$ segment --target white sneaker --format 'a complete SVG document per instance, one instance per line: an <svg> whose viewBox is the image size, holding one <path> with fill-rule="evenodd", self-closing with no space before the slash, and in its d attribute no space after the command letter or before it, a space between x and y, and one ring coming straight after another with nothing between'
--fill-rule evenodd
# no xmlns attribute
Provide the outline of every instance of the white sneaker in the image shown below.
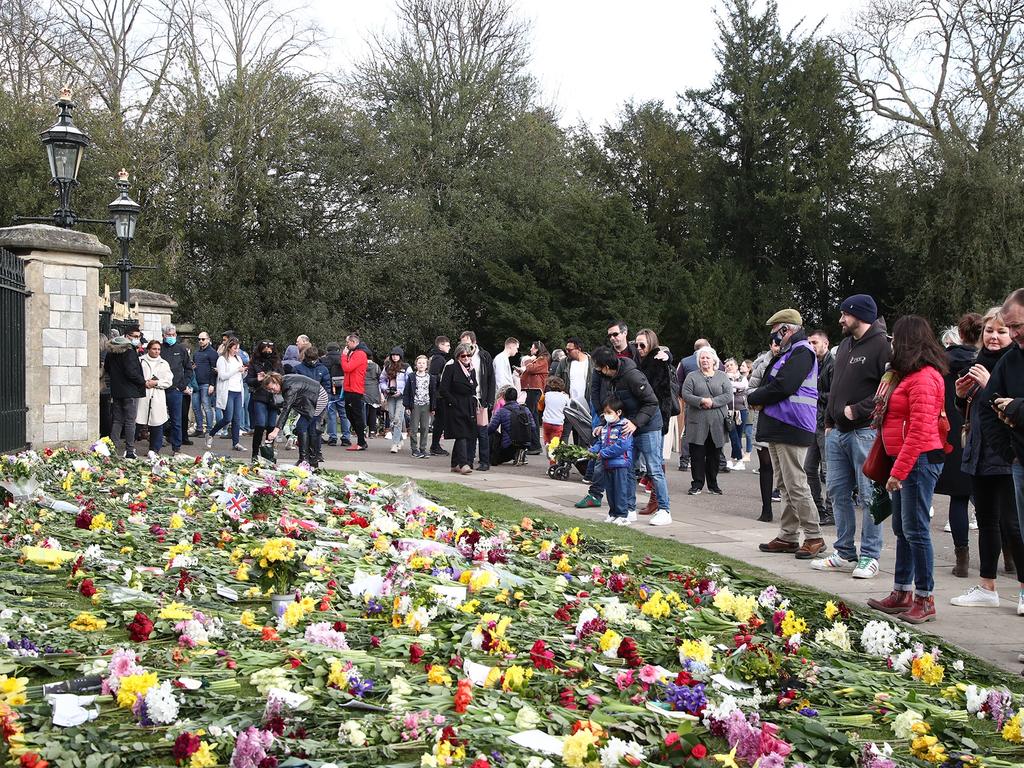
<svg viewBox="0 0 1024 768"><path fill-rule="evenodd" d="M950 522L947 522L944 527L943 530L944 532L951 533L951 526Z"/></svg>
<svg viewBox="0 0 1024 768"><path fill-rule="evenodd" d="M735 469L734 462L732 459L726 461L726 468L731 471Z"/></svg>
<svg viewBox="0 0 1024 768"><path fill-rule="evenodd" d="M838 552L834 552L826 558L815 559L811 561L810 565L812 569L823 571L851 572L857 567L857 562L843 558Z"/></svg>
<svg viewBox="0 0 1024 768"><path fill-rule="evenodd" d="M636 522L638 518L636 510L628 510L626 519L631 523Z"/></svg>
<svg viewBox="0 0 1024 768"><path fill-rule="evenodd" d="M745 471L746 469L745 465L743 461L734 461L732 466L733 471Z"/></svg>
<svg viewBox="0 0 1024 768"><path fill-rule="evenodd" d="M875 578L879 571L879 564L877 559L869 557L863 556L859 558L856 568L852 571L852 578L865 579Z"/></svg>
<svg viewBox="0 0 1024 768"><path fill-rule="evenodd" d="M929 517L930 519L934 517L934 507L932 506L929 511Z"/></svg>
<svg viewBox="0 0 1024 768"><path fill-rule="evenodd" d="M398 453L400 448L399 444L393 444L390 450L390 453L394 454Z"/></svg>
<svg viewBox="0 0 1024 768"><path fill-rule="evenodd" d="M973 510L972 510L969 516L969 530L978 530L978 526L975 514Z"/></svg>
<svg viewBox="0 0 1024 768"><path fill-rule="evenodd" d="M660 509L650 519L649 524L653 526L664 526L672 523L671 513L668 510Z"/></svg>
<svg viewBox="0 0 1024 768"><path fill-rule="evenodd" d="M615 516L609 514L606 518L604 522L609 523L615 523L617 519L620 519Z"/></svg>
<svg viewBox="0 0 1024 768"><path fill-rule="evenodd" d="M151 450L149 450L147 455L149 459L149 460L154 461L158 459L159 457L157 453Z"/></svg>
<svg viewBox="0 0 1024 768"><path fill-rule="evenodd" d="M1017 609L1017 616L1024 616L1024 591L1020 591L1019 595Z"/></svg>
<svg viewBox="0 0 1024 768"><path fill-rule="evenodd" d="M206 443L206 448L208 449L212 449L214 437L212 435L207 438Z"/></svg>
<svg viewBox="0 0 1024 768"><path fill-rule="evenodd" d="M998 607L1000 603L998 593L976 585L967 590L964 594L950 598L950 603L955 606L968 607Z"/></svg>
<svg viewBox="0 0 1024 768"><path fill-rule="evenodd" d="M623 527L631 525L631 521L627 518L618 517L614 519L613 524L618 526Z"/></svg>

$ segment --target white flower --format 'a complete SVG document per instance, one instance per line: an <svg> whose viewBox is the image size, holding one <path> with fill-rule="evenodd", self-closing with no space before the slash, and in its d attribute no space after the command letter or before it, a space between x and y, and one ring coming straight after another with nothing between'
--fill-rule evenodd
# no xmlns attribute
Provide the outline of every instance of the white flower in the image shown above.
<svg viewBox="0 0 1024 768"><path fill-rule="evenodd" d="M179 708L179 703L174 695L170 681L166 681L150 688L145 695L146 712L150 720L160 725L169 725L177 720Z"/></svg>
<svg viewBox="0 0 1024 768"><path fill-rule="evenodd" d="M896 737L900 739L908 739L913 736L912 725L923 720L923 716L917 711L908 709L896 717L892 724L893 731Z"/></svg>
<svg viewBox="0 0 1024 768"><path fill-rule="evenodd" d="M901 674L905 674L911 667L912 662L915 657L915 652L909 649L905 649L895 657L891 657L892 667L894 671Z"/></svg>
<svg viewBox="0 0 1024 768"><path fill-rule="evenodd" d="M641 746L633 740L628 742L613 736L599 752L601 761L602 768L617 768L625 756L632 756L642 760L643 758L643 750Z"/></svg>
<svg viewBox="0 0 1024 768"><path fill-rule="evenodd" d="M740 708L736 698L727 693L720 702L710 702L704 710L703 721L706 726L710 726L713 721L725 721L733 711L739 710Z"/></svg>
<svg viewBox="0 0 1024 768"><path fill-rule="evenodd" d="M845 651L852 651L851 643L847 626L842 622L837 622L826 629L819 629L814 638L815 642L821 644L829 644Z"/></svg>
<svg viewBox="0 0 1024 768"><path fill-rule="evenodd" d="M612 624L622 624L626 622L629 616L630 606L622 602L616 597L605 602L603 608L603 616L607 623Z"/></svg>
<svg viewBox="0 0 1024 768"><path fill-rule="evenodd" d="M340 741L348 743L357 748L365 745L367 741L367 737L358 720L350 719L342 723L340 727L338 736Z"/></svg>
<svg viewBox="0 0 1024 768"><path fill-rule="evenodd" d="M965 689L966 707L969 714L979 714L979 719L983 719L985 715L981 710L987 700L989 692L988 689L980 688L972 683Z"/></svg>
<svg viewBox="0 0 1024 768"><path fill-rule="evenodd" d="M401 531L401 525L388 515L381 515L374 518L370 523L370 529L376 530L384 534L392 534Z"/></svg>
<svg viewBox="0 0 1024 768"><path fill-rule="evenodd" d="M964 669L964 663L962 659L958 659L951 664L953 671L962 672Z"/></svg>
<svg viewBox="0 0 1024 768"><path fill-rule="evenodd" d="M538 756L532 756L528 762L526 768L554 768L554 764L549 759Z"/></svg>
<svg viewBox="0 0 1024 768"><path fill-rule="evenodd" d="M896 645L897 631L892 625L885 621L871 620L865 626L859 639L864 652L870 655L882 657L887 656L892 652Z"/></svg>
<svg viewBox="0 0 1024 768"><path fill-rule="evenodd" d="M531 730L537 727L540 722L540 717L536 710L527 705L523 705L518 711L515 722L516 727L522 730Z"/></svg>
<svg viewBox="0 0 1024 768"><path fill-rule="evenodd" d="M633 628L640 632L648 633L652 631L652 625L646 619L636 618L632 622Z"/></svg>
<svg viewBox="0 0 1024 768"><path fill-rule="evenodd" d="M760 594L757 600L758 604L766 608L774 608L779 597L777 588L773 585L768 585Z"/></svg>

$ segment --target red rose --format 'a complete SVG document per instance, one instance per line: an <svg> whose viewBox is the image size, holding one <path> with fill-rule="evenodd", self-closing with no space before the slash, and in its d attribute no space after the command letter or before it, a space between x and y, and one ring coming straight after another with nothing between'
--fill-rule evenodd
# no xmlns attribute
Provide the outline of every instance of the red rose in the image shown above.
<svg viewBox="0 0 1024 768"><path fill-rule="evenodd" d="M148 640L152 632L154 627L153 623L145 613L141 612L137 612L133 620L127 627L130 638L133 642L144 642Z"/></svg>
<svg viewBox="0 0 1024 768"><path fill-rule="evenodd" d="M75 517L75 527L81 529L89 529L91 525L93 517L88 510L83 510Z"/></svg>
<svg viewBox="0 0 1024 768"><path fill-rule="evenodd" d="M200 544L202 540L202 534L197 531L192 535L193 544Z"/></svg>
<svg viewBox="0 0 1024 768"><path fill-rule="evenodd" d="M692 749L690 754L692 758L699 759L703 759L707 754L707 750L705 746L698 743Z"/></svg>
<svg viewBox="0 0 1024 768"><path fill-rule="evenodd" d="M419 664L424 654L424 649L414 642L409 649L409 663L415 665Z"/></svg>
<svg viewBox="0 0 1024 768"><path fill-rule="evenodd" d="M98 591L92 580L87 578L82 581L79 588L79 591L84 597L89 598L93 597Z"/></svg>
<svg viewBox="0 0 1024 768"><path fill-rule="evenodd" d="M554 652L547 649L543 640L537 640L532 647L530 652L531 660L535 667L540 670L546 670L554 668L555 665L553 661L554 656Z"/></svg>

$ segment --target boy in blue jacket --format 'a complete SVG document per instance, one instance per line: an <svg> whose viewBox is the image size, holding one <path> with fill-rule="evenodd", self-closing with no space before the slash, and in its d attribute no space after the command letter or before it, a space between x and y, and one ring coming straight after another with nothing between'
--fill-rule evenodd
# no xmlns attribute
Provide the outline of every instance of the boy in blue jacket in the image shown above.
<svg viewBox="0 0 1024 768"><path fill-rule="evenodd" d="M603 417L604 423L592 448L592 453L602 462L605 493L609 503L609 513L606 522L622 526L629 525L628 516L628 503L630 484L635 482L633 475L633 436L623 434L622 416L624 405L618 398L611 396L603 404Z"/></svg>

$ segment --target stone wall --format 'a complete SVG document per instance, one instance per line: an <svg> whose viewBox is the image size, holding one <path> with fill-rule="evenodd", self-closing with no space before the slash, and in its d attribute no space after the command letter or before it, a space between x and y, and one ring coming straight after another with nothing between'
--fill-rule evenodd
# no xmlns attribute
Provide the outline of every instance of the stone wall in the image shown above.
<svg viewBox="0 0 1024 768"><path fill-rule="evenodd" d="M86 446L99 435L99 393L100 387L98 315L99 269L102 257L109 256L110 250L93 235L44 225L25 225L0 229L0 245L12 251L25 262L26 287L30 293L26 300L26 438L33 448L66 443Z"/></svg>

